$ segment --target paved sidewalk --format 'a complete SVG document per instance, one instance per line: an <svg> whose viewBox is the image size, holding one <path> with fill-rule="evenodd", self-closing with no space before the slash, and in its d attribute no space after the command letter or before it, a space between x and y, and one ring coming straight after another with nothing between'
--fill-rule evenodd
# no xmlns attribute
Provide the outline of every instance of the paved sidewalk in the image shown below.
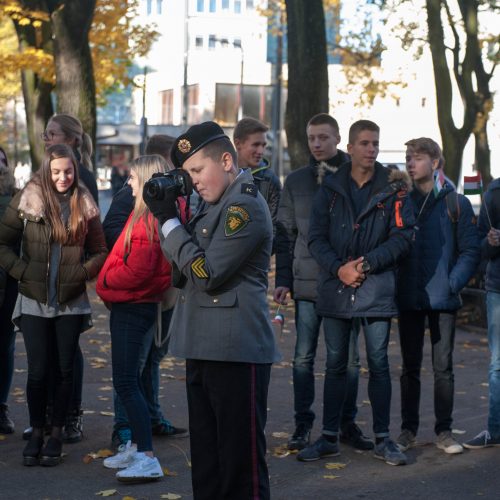
<svg viewBox="0 0 500 500"><path fill-rule="evenodd" d="M294 456L284 453L287 437L293 430L291 363L294 343L293 310L289 306L285 312L286 320L282 334L277 333L284 360L273 367L268 406L268 459L273 499L353 499L368 498L378 500L443 499L500 498L500 448L494 448L450 456L435 448L433 435L432 376L429 361L429 343L426 337L426 357L423 375L422 419L418 447L408 452L409 466L393 467L374 459L370 452L356 452L343 446L339 457L306 464L298 462ZM11 414L16 424L16 433L0 439L0 498L6 500L20 499L75 500L96 498L98 491L117 490L110 498L159 499L170 493L172 498L192 498L189 461L189 439L154 438L154 447L162 465L171 473L161 481L142 485L124 485L115 480L113 472L104 468L100 458L84 463L86 454L109 448L112 425L112 409L110 342L107 311L89 286L95 321L95 327L81 337L81 344L85 357L84 402L85 415L84 419L85 439L80 443L64 446L66 455L61 465L53 468L22 467L21 455L25 442L21 440L22 429L29 424L25 396L26 360L22 337L18 336L16 344L16 369L10 400ZM488 349L484 331L457 330L455 356L456 376L455 427L459 441L470 438L485 427L487 415L487 387ZM178 426L187 425L184 361L168 357L163 361L161 392L164 413ZM397 333L393 331L390 348L393 387L392 432L394 438L399 434L399 387L400 357ZM371 435L371 417L367 393L367 378L364 343L361 339L362 367L358 404L359 410L358 422L367 435ZM323 385L324 346L321 340L316 370L317 398L315 406L317 418L313 433L314 439L320 432Z"/></svg>

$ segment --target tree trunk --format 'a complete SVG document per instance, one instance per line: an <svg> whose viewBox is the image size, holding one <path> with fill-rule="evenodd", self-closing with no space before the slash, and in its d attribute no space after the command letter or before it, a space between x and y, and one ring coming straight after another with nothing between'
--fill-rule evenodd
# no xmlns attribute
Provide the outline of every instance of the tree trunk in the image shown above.
<svg viewBox="0 0 500 500"><path fill-rule="evenodd" d="M309 151L306 134L306 126L309 119L314 115L321 112L328 113L328 81L325 21L322 0L286 0L288 51L288 95L285 118L285 129L287 134L288 146L292 169L302 166L308 161Z"/></svg>
<svg viewBox="0 0 500 500"><path fill-rule="evenodd" d="M88 35L94 12L96 0L87 0L83 2L68 1L64 2L48 0L51 15L52 27L54 39L54 56L57 84L56 88L58 112L71 114L78 117L81 121L84 129L90 136L95 145L96 131L96 111L95 84L91 53L89 45Z"/></svg>
<svg viewBox="0 0 500 500"><path fill-rule="evenodd" d="M483 182L483 186L485 189L492 180L490 164L491 160L486 123L484 123L484 126L474 131L475 143L475 166L477 171L480 172Z"/></svg>

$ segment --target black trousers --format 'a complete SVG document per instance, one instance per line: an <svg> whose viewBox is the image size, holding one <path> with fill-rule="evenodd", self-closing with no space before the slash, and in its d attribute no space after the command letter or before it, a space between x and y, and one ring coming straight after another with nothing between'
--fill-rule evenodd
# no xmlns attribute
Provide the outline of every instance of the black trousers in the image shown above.
<svg viewBox="0 0 500 500"><path fill-rule="evenodd" d="M271 364L258 364L196 360L186 360L186 376L189 416L193 492L195 500L266 500L270 498L268 468L265 460L266 446L264 431L267 415L267 398L271 367Z"/></svg>
<svg viewBox="0 0 500 500"><path fill-rule="evenodd" d="M27 354L28 366L27 397L30 419L30 425L34 427L43 427L45 421L50 371L55 368L55 379L53 383L53 401L52 426L63 426L70 402L73 385L73 371L75 356L84 316L80 315L66 315L53 318L45 318L29 315L21 315L20 325L23 335Z"/></svg>
<svg viewBox="0 0 500 500"><path fill-rule="evenodd" d="M434 375L434 390L435 434L451 430L454 396L453 351L454 345L456 312L449 311L426 310L428 311L401 311L399 317L399 333L402 353L403 365L401 379L401 403L402 429L411 430L416 436L419 425L419 409L421 390L420 374L422 363L425 326L425 320L428 319L432 349L432 363Z"/></svg>

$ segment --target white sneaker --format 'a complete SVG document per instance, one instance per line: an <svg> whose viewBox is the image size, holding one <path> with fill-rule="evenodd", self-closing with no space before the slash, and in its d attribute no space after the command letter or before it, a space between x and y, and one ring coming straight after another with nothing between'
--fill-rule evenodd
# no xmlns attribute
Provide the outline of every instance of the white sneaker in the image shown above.
<svg viewBox="0 0 500 500"><path fill-rule="evenodd" d="M136 444L132 444L129 440L125 445L120 445L118 449L118 453L115 455L104 459L103 463L104 467L112 469L123 469L128 467L132 463L137 452L137 448Z"/></svg>
<svg viewBox="0 0 500 500"><path fill-rule="evenodd" d="M151 481L159 479L164 476L163 471L157 458L148 456L142 452L136 452L133 462L125 469L116 473L116 477L119 481L126 482L134 482Z"/></svg>
<svg viewBox="0 0 500 500"><path fill-rule="evenodd" d="M463 452L463 446L457 442L452 435L451 431L443 431L438 435L437 440L436 446L443 451L448 454L459 454Z"/></svg>

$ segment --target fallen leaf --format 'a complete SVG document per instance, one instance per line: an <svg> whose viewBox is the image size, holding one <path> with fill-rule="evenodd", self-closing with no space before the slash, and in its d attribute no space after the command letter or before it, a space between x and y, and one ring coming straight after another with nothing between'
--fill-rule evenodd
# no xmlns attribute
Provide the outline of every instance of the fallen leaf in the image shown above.
<svg viewBox="0 0 500 500"><path fill-rule="evenodd" d="M25 391L20 388L16 387L11 393L11 395L15 397L17 396L21 396L25 394Z"/></svg>
<svg viewBox="0 0 500 500"><path fill-rule="evenodd" d="M328 479L336 479L340 477L341 476L331 475L324 475L323 478Z"/></svg>
<svg viewBox="0 0 500 500"><path fill-rule="evenodd" d="M290 455L290 450L288 450L287 445L280 445L282 446L275 447L273 450L273 456L280 458L283 458L289 455Z"/></svg>
<svg viewBox="0 0 500 500"><path fill-rule="evenodd" d="M111 489L109 490L103 490L96 493L94 494L97 496L101 496L106 497L115 495L117 492L117 490L115 489Z"/></svg>
<svg viewBox="0 0 500 500"><path fill-rule="evenodd" d="M92 410L83 410L83 413L84 415L93 414L96 412Z"/></svg>
<svg viewBox="0 0 500 500"><path fill-rule="evenodd" d="M166 467L162 468L162 469L165 476L169 476L173 477L178 476L177 472L171 471L167 468Z"/></svg>
<svg viewBox="0 0 500 500"><path fill-rule="evenodd" d="M2 434L0 434L0 441L2 441L6 439L6 436Z"/></svg>
<svg viewBox="0 0 500 500"><path fill-rule="evenodd" d="M170 500L177 500L183 497L180 496L182 495L178 495L173 493L168 493L166 494L162 494L160 497L160 498Z"/></svg>
<svg viewBox="0 0 500 500"><path fill-rule="evenodd" d="M85 455L82 460L84 462L82 463L88 464L92 462L93 461L93 457L89 454Z"/></svg>
<svg viewBox="0 0 500 500"><path fill-rule="evenodd" d="M123 498L122 496L122 500L136 500L135 497L128 496L124 496Z"/></svg>
<svg viewBox="0 0 500 500"><path fill-rule="evenodd" d="M103 386L98 389L101 391L112 391L113 387L111 386Z"/></svg>
<svg viewBox="0 0 500 500"><path fill-rule="evenodd" d="M114 412L104 411L98 412L101 414L99 415L108 416L114 417Z"/></svg>
<svg viewBox="0 0 500 500"><path fill-rule="evenodd" d="M346 467L346 464L340 463L326 463L325 466L326 469L333 470L338 470L342 469Z"/></svg>
<svg viewBox="0 0 500 500"><path fill-rule="evenodd" d="M285 432L274 432L273 431L272 436L276 438L281 438L285 439L289 437L289 433Z"/></svg>
<svg viewBox="0 0 500 500"><path fill-rule="evenodd" d="M453 429L452 428L452 433L454 434L461 435L466 433L466 431L465 430Z"/></svg>
<svg viewBox="0 0 500 500"><path fill-rule="evenodd" d="M88 456L92 459L105 458L115 455L116 454L112 451L108 449L101 449L96 452L90 452L86 455Z"/></svg>

